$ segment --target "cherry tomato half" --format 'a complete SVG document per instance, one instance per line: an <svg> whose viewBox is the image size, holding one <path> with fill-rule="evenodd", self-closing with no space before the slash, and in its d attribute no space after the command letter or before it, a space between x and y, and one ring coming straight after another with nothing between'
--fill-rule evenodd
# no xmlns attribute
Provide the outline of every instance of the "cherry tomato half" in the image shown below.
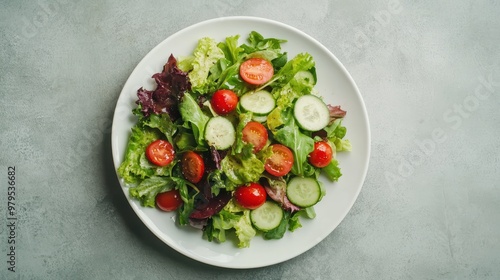
<svg viewBox="0 0 500 280"><path fill-rule="evenodd" d="M165 140L160 139L150 143L146 149L146 156L151 163L158 166L165 166L171 163L174 159L175 152L172 144Z"/></svg>
<svg viewBox="0 0 500 280"><path fill-rule="evenodd" d="M236 189L234 193L234 197L238 204L245 208L250 209L255 209L261 206L266 201L267 195L266 191L265 191L264 187L259 184L255 183L251 183L248 185L241 186Z"/></svg>
<svg viewBox="0 0 500 280"><path fill-rule="evenodd" d="M164 211L175 211L181 204L182 206L183 201L179 192L179 191L174 189L169 191L163 192L156 195L155 201L158 208Z"/></svg>
<svg viewBox="0 0 500 280"><path fill-rule="evenodd" d="M249 121L245 126L242 131L242 140L246 143L252 144L254 147L254 152L258 152L266 145L268 138L268 133L266 128L261 123L253 121Z"/></svg>
<svg viewBox="0 0 500 280"><path fill-rule="evenodd" d="M260 85L265 83L271 79L274 74L274 69L271 63L265 59L259 58L250 58L242 63L240 66L240 75L243 80L248 83L254 85Z"/></svg>
<svg viewBox="0 0 500 280"><path fill-rule="evenodd" d="M181 161L182 172L185 178L189 181L196 184L202 179L204 173L205 167L203 159L200 155L192 151L187 151L184 155Z"/></svg>
<svg viewBox="0 0 500 280"><path fill-rule="evenodd" d="M236 108L238 101L238 97L233 91L225 89L223 89L215 92L212 97L210 102L213 110L218 114L221 115L225 115L231 112Z"/></svg>
<svg viewBox="0 0 500 280"><path fill-rule="evenodd" d="M321 168L325 167L331 162L333 153L331 146L325 141L318 141L320 142L315 142L314 146L314 150L309 154L309 161L312 165L316 167Z"/></svg>
<svg viewBox="0 0 500 280"><path fill-rule="evenodd" d="M265 170L269 173L274 176L279 177L286 175L292 169L294 159L292 151L287 147L281 144L271 144L272 150L272 155L266 160L265 165Z"/></svg>

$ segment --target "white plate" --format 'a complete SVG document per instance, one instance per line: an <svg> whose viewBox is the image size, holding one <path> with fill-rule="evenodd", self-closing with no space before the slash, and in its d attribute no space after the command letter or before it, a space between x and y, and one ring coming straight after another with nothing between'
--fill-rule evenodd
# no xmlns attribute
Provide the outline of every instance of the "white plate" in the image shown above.
<svg viewBox="0 0 500 280"><path fill-rule="evenodd" d="M126 186L120 181L124 192L134 210L147 227L161 240L177 251L195 260L215 266L231 268L251 268L267 266L291 259L307 251L324 239L339 225L353 205L362 187L367 171L370 153L370 134L367 113L360 93L351 77L336 57L317 41L305 33L282 23L266 19L251 17L226 17L205 21L186 28L170 36L149 52L136 67L125 84L117 102L112 126L112 152L116 170L124 158L124 154L131 128L135 120L131 112L135 105L137 88L144 87L152 90L155 85L151 77L155 73L160 72L170 53L177 57L187 55L193 51L198 39L209 36L221 42L228 36L239 35L241 44L253 29L265 36L288 40L282 46L283 51L288 52L290 58L301 52L309 52L315 59L318 79L317 88L327 103L340 105L348 113L343 123L348 129L347 137L352 142L353 152L339 153L338 157L343 175L337 183L332 184L325 181L327 193L321 202L315 206L317 217L312 220L302 219L303 227L293 232L288 232L281 240L265 240L258 236L253 239L249 248L239 249L231 241L221 244L204 240L201 231L176 225L172 214L144 208L136 201L130 199Z"/></svg>

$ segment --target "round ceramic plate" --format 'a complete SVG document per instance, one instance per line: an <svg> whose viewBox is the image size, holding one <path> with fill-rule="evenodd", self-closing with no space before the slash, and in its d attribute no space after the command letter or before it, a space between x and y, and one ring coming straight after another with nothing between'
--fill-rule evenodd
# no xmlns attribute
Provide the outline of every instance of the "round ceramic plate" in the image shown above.
<svg viewBox="0 0 500 280"><path fill-rule="evenodd" d="M265 240L259 235L252 239L250 247L241 249L229 240L224 243L209 242L203 238L201 230L178 226L175 222L174 214L162 212L156 209L141 207L137 200L130 199L127 186L120 180L123 190L133 209L148 228L160 239L173 249L197 261L216 266L230 268L251 268L267 266L291 259L309 250L330 234L340 223L351 208L361 190L367 171L370 153L370 134L367 113L361 96L352 78L336 57L320 43L300 30L272 20L250 17L226 17L205 21L186 28L170 36L149 52L136 67L125 84L117 102L112 126L112 150L115 170L123 160L131 128L136 123L131 111L136 107L137 91L140 87L154 89L155 84L151 76L155 73L160 72L171 53L176 57L189 55L201 37L211 37L218 41L223 41L227 36L240 35L240 43L244 42L251 31L255 30L264 36L288 40L282 46L282 50L287 52L289 59L302 52L309 52L315 58L318 81L316 88L324 98L325 102L334 105L339 105L348 112L343 122L347 129L346 139L350 140L353 148L351 152L338 153L338 158L343 175L338 182L332 183L322 179L326 187L326 196L315 207L317 215L314 220L302 219L302 227L292 232L287 232L281 240Z"/></svg>

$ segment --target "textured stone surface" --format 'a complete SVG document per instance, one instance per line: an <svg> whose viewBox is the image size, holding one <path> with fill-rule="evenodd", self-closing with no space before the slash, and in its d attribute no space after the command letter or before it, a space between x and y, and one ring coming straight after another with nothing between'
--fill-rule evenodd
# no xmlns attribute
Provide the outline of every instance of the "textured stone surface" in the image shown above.
<svg viewBox="0 0 500 280"><path fill-rule="evenodd" d="M0 1L0 158L1 174L0 279L482 279L500 279L500 152L499 145L500 39L500 4L494 1L297 1L184 1L38 1ZM343 62L359 86L369 112L372 135L372 159L364 187L352 210L338 228L316 247L292 260L269 267L250 270L234 270L215 268L187 259L164 245L141 223L124 198L113 171L110 147L110 122L120 90L134 67L149 50L169 35L199 21L228 15L246 15L270 18L295 26L319 40ZM17 202L16 273L8 272L7 175L7 166L16 166Z"/></svg>

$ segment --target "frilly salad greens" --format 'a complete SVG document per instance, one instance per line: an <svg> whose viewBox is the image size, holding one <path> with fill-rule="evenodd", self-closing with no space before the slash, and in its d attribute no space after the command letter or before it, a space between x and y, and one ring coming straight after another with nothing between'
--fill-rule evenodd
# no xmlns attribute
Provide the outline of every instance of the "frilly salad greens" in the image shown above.
<svg viewBox="0 0 500 280"><path fill-rule="evenodd" d="M156 207L155 200L157 194L178 189L183 203L177 210L177 222L181 225L189 225L201 229L205 238L210 241L225 242L229 235L235 236L238 248L249 247L252 238L259 234L265 239L280 239L288 231L293 231L301 227L300 218L315 218L314 206L300 207L287 198L287 187L292 178L308 178L317 183L321 192L316 202L325 195L325 189L318 179L321 173L330 181L337 181L342 174L334 155L338 152L351 150L350 141L343 139L347 129L341 124L346 112L336 106L325 104L328 109L328 123L319 130L309 131L299 124L300 114L294 113L294 107L300 97L307 95L319 96L314 87L317 78L314 59L309 53L301 53L290 59L281 47L285 40L264 37L253 30L249 35L245 44L239 44L239 35L228 37L220 43L210 38L201 38L191 55L183 57L170 56L162 71L152 76L156 83L156 88L152 90L141 88L137 91L137 107L132 111L138 121L132 128L124 160L117 171L129 188L130 197L138 200L143 207ZM211 107L209 102L213 93L221 89L230 89L240 98L247 93L265 90L274 98L270 112L263 114L255 114L250 110L246 110L239 104L235 111L221 117L230 121L235 131L235 139L228 149L219 150L209 144L205 138L207 123L217 115ZM274 202L283 209L279 225L270 230L261 230L253 224L251 216L253 210L243 207L233 197L234 189L252 182L257 182L266 188L267 200ZM251 58L262 58L272 63L274 73L271 79L260 85L249 85L240 75L239 69L242 63ZM274 143L285 145L293 152L293 166L288 174L278 177L270 175L265 168L266 160L274 154L270 146ZM158 139L167 140L175 148L175 159L165 167L156 166L148 160L145 151L149 144ZM205 164L203 179L197 183L190 182L183 176L181 164L182 155L188 151L194 151L202 156ZM265 126L269 134L266 146L258 152L254 152L253 145L242 140L242 131L246 124L255 119ZM333 156L326 167L319 168L312 165L308 159L317 141L325 141L333 148Z"/></svg>

